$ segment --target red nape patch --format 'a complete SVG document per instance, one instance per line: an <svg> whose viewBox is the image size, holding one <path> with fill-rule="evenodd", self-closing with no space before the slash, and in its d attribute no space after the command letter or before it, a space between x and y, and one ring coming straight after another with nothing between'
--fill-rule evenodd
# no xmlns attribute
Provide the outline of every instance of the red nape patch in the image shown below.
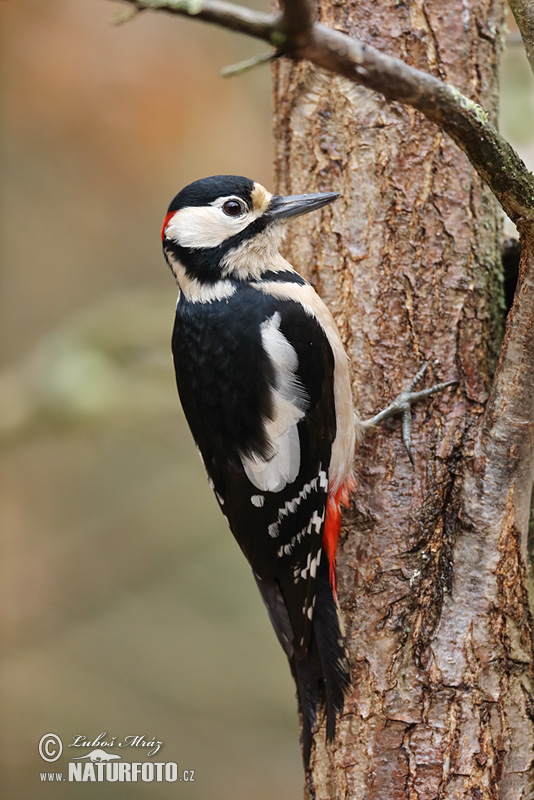
<svg viewBox="0 0 534 800"><path fill-rule="evenodd" d="M341 507L349 507L349 493L354 489L352 481L350 481L338 489L336 493L329 496L327 506L326 517L323 535L323 545L329 560L330 568L329 576L334 595L337 601L336 588L336 577L335 560L339 535L341 527Z"/></svg>
<svg viewBox="0 0 534 800"><path fill-rule="evenodd" d="M168 224L170 220L174 215L177 212L173 211L172 211L166 214L161 230L161 238L163 242L163 240L165 235L165 231Z"/></svg>

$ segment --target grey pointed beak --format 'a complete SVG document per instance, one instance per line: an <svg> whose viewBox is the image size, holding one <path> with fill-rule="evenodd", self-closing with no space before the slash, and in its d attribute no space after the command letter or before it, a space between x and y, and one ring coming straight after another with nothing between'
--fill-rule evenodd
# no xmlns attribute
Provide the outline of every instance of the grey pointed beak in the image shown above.
<svg viewBox="0 0 534 800"><path fill-rule="evenodd" d="M291 196L273 196L267 213L275 220L281 220L302 215L321 208L339 198L340 193L315 193L313 194L307 194Z"/></svg>

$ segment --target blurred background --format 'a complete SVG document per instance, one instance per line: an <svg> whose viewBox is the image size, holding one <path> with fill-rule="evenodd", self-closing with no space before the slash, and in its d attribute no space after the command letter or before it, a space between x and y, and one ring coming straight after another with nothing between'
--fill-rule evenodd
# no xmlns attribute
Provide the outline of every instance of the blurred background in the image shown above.
<svg viewBox="0 0 534 800"><path fill-rule="evenodd" d="M0 524L3 546L0 606L3 628L1 769L4 798L108 796L135 798L288 798L301 795L301 771L294 690L285 658L273 633L249 569L227 528L209 489L178 402L169 344L178 290L161 254L159 231L168 204L176 192L193 179L216 173L242 173L271 186L270 68L266 67L230 81L219 78L220 68L267 49L259 43L197 23L148 13L118 27L110 23L124 5L83 0L7 0L1 2L2 102L1 143L2 174L0 434L2 449ZM166 744L157 757L196 771L195 784L41 785L40 771L66 769L66 756L48 767L37 754L39 738L51 730L70 743L76 734L156 737Z"/></svg>
<svg viewBox="0 0 534 800"><path fill-rule="evenodd" d="M265 50L265 45L197 23L145 12L121 27L110 24L123 7L103 0L1 0L1 234L0 441L2 460L0 488L2 661L0 671L3 718L0 743L2 797L19 799L96 797L284 800L301 796L302 782L294 686L248 567L230 535L212 497L177 400L169 347L177 289L160 253L159 229L172 195L191 180L214 173L239 173L271 186L270 70L265 67L231 81L219 78L220 68ZM39 782L40 772L65 770L70 752L49 766L38 757L38 740L50 731L69 743L76 737L145 735L165 742L156 760L177 761L180 769L195 769L195 784L49 784ZM503 74L503 128L530 164L534 163L534 106L532 80L519 42L511 36Z"/></svg>

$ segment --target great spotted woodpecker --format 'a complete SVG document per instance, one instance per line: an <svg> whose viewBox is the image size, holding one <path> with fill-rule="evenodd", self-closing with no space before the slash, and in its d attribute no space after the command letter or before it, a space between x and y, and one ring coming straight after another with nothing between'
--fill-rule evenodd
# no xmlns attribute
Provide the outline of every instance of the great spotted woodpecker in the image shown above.
<svg viewBox="0 0 534 800"><path fill-rule="evenodd" d="M326 736L331 741L350 681L350 676L336 600L335 556L340 527L340 507L346 504L354 483L352 469L358 421L354 414L348 362L334 319L315 291L278 252L287 219L321 208L337 199L337 193L276 196L248 178L224 175L198 180L180 191L171 202L162 229L163 252L180 288L172 344L179 397L221 510L251 567L278 638L288 658L297 687L304 759L307 764L319 706L326 707ZM405 413L413 400L444 388L441 384L427 391L401 394L399 401L366 425L376 423L389 413Z"/></svg>

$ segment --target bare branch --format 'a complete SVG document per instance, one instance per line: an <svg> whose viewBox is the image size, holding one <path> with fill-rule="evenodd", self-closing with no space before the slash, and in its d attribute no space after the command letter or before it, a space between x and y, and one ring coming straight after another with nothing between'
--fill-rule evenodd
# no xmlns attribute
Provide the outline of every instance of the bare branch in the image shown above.
<svg viewBox="0 0 534 800"><path fill-rule="evenodd" d="M525 49L532 70L534 73L534 3L530 0L509 0L509 4L512 11L521 34Z"/></svg>
<svg viewBox="0 0 534 800"><path fill-rule="evenodd" d="M388 98L414 107L448 133L468 157L473 166L489 186L510 218L521 228L523 222L534 222L534 178L510 144L500 136L481 107L466 97L452 85L443 82L431 75L411 67L399 59L382 53L354 38L318 23L311 24L311 6L307 0L296 0L284 4L283 16L279 17L258 12L220 0L124 0L139 10L150 9L195 18L268 41L289 56L306 59L319 66L344 76L354 82L379 92Z"/></svg>
<svg viewBox="0 0 534 800"><path fill-rule="evenodd" d="M233 31L240 32L278 45L278 41L270 42L273 34L280 36L280 18L272 15L256 11L221 0L124 0L139 11L146 10L162 11L169 14L188 17L211 23Z"/></svg>

